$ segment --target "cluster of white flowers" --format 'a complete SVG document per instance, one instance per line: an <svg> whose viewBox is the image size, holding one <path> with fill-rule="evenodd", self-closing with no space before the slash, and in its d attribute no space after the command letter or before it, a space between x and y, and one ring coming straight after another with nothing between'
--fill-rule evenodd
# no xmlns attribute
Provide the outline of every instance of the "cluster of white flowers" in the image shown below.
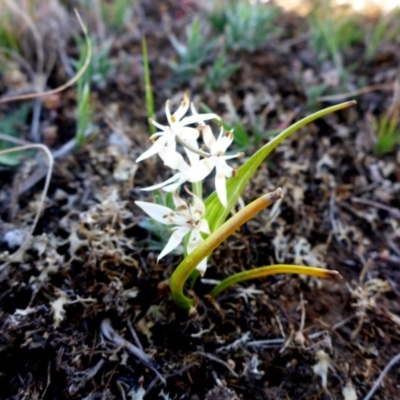
<svg viewBox="0 0 400 400"><path fill-rule="evenodd" d="M218 138L215 138L211 128L205 121L215 119L220 122L220 117L213 113L198 114L193 104L189 102L188 96L184 95L180 106L173 115L170 111L170 101L167 101L165 110L169 125L162 125L153 120L150 122L160 130L149 138L154 142L152 146L135 161L139 162L151 156L158 154L166 166L176 171L172 177L161 183L142 189L143 190L152 190L160 188L168 192L172 192L176 210L174 211L167 207L152 203L139 201L134 202L140 207L153 219L164 224L173 225L172 235L163 251L159 255L158 260L179 246L186 235L190 234L187 246L188 253L194 250L203 240L201 233L210 234L207 221L203 218L206 210L204 204L200 198L187 190L194 197L190 207L177 194L178 188L185 182L195 183L202 181L216 168L215 185L217 195L223 206L227 206L226 178L234 176L235 170L226 164L226 160L239 157L243 154L225 155L227 149L233 141L233 133L224 131L221 125ZM177 143L182 146L187 157L187 161L177 150ZM206 269L206 259L197 268L203 275ZM190 107L192 116L185 116ZM203 144L199 146L199 140L202 140Z"/></svg>

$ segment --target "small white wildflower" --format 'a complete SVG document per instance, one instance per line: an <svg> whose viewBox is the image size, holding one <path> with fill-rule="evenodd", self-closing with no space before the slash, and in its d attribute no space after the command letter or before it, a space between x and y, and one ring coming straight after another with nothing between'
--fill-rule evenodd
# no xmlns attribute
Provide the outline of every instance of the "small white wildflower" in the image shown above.
<svg viewBox="0 0 400 400"><path fill-rule="evenodd" d="M165 191L169 192L173 192L177 190L183 183L187 182L187 178L186 174L189 168L189 166L184 159L182 155L176 152L173 157L168 157L167 151L164 147L159 153L160 158L164 161L164 165L172 169L178 170L178 172L172 176L172 177L161 183L153 185L149 187L144 188L140 189L146 191L155 190L161 188Z"/></svg>
<svg viewBox="0 0 400 400"><path fill-rule="evenodd" d="M216 169L215 186L218 197L223 205L226 207L227 205L226 178L232 177L234 174L234 169L227 165L226 160L241 157L241 153L226 156L224 155L227 149L233 141L233 132L224 132L222 126L218 137L216 140L209 125L205 125L201 127L204 142L210 151L210 155L204 158L191 166L187 172L187 180L190 182L196 182L201 181L212 172L214 168Z"/></svg>
<svg viewBox="0 0 400 400"><path fill-rule="evenodd" d="M172 230L173 232L167 244L159 255L157 260L159 260L177 247L183 240L186 235L190 233L189 239L187 245L187 251L189 255L203 240L201 233L210 234L208 223L203 217L205 213L205 206L201 199L193 194L193 201L189 208L186 202L179 197L175 191L173 197L176 211L164 206L153 203L138 201L134 202L152 218L163 224L169 225L173 225ZM205 257L196 268L203 276L207 266L207 258Z"/></svg>
<svg viewBox="0 0 400 400"><path fill-rule="evenodd" d="M170 108L170 101L166 101L165 111L169 125L166 126L162 125L151 119L150 122L160 130L160 131L151 136L150 140L154 140L154 144L135 161L139 162L147 158L160 152L162 148L166 147L167 151L165 157L172 160L176 153L176 137L188 144L188 146L194 149L198 149L198 145L197 140L199 136L199 131L195 128L189 127L188 125L211 119L220 119L216 114L210 113L193 115L188 117L184 117L188 110L190 104L188 96L184 94L183 99L180 106L175 113L171 115ZM197 162L199 158L198 154L185 148L185 150L191 163Z"/></svg>

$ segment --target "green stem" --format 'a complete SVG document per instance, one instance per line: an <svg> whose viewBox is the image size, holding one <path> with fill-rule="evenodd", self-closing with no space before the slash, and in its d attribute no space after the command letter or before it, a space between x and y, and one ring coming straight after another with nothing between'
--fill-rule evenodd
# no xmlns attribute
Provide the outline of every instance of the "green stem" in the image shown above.
<svg viewBox="0 0 400 400"><path fill-rule="evenodd" d="M205 152L200 149L196 149L191 146L182 140L180 139L178 135L176 135L175 138L176 142L178 142L178 143L192 152L201 156L205 158L209 157L212 155L209 153Z"/></svg>
<svg viewBox="0 0 400 400"><path fill-rule="evenodd" d="M177 305L189 311L193 306L194 300L186 296L183 292L185 283L198 264L214 250L218 245L224 241L237 229L251 218L257 213L277 200L283 197L281 188L279 188L272 192L260 197L235 214L218 229L214 232L180 263L172 275L170 281L170 287L172 296Z"/></svg>
<svg viewBox="0 0 400 400"><path fill-rule="evenodd" d="M146 102L147 114L149 119L154 116L154 102L152 90L151 85L150 72L148 56L147 45L145 37L143 35L142 42L142 48L143 64L144 72L145 90ZM154 134L156 131L156 127L149 122L149 129L151 134Z"/></svg>
<svg viewBox="0 0 400 400"><path fill-rule="evenodd" d="M202 201L202 181L198 181L200 182L193 182L192 185L192 190L193 194L200 198Z"/></svg>
<svg viewBox="0 0 400 400"><path fill-rule="evenodd" d="M222 281L217 285L213 289L209 294L210 296L215 297L221 292L233 285L243 281L265 277L270 275L285 274L300 274L318 277L328 279L342 279L341 275L336 271L328 270L322 268L302 266L281 264L276 264L278 265L266 266L240 272L230 276Z"/></svg>

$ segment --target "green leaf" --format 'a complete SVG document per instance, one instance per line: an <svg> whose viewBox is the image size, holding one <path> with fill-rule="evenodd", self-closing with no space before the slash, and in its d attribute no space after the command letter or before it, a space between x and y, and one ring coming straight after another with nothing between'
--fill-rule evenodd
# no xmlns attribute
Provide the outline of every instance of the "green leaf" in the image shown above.
<svg viewBox="0 0 400 400"><path fill-rule="evenodd" d="M249 160L238 169L236 177L229 178L227 181L227 193L228 203L226 209L220 202L215 191L205 200L206 211L205 217L208 222L211 232L213 232L221 226L238 200L245 187L263 161L282 141L301 128L313 121L321 117L336 111L346 108L355 104L355 101L350 101L329 107L304 118L290 126L257 151Z"/></svg>

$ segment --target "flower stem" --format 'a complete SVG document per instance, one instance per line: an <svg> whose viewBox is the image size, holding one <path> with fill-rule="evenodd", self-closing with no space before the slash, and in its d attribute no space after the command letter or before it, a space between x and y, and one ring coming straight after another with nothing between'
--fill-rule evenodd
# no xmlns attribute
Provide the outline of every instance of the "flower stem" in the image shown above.
<svg viewBox="0 0 400 400"><path fill-rule="evenodd" d="M328 279L342 279L341 275L337 271L320 268L303 266L280 264L276 264L278 265L266 266L240 272L230 276L225 279L213 288L213 289L209 294L209 296L214 297L218 296L223 291L235 284L244 281L263 277L271 275L284 274L300 274L318 277Z"/></svg>
<svg viewBox="0 0 400 400"><path fill-rule="evenodd" d="M186 296L183 292L185 283L198 264L206 257L220 244L230 236L233 232L250 219L257 213L277 200L283 198L282 190L279 188L274 191L263 196L257 199L238 212L234 215L214 232L180 263L172 275L170 281L170 287L172 296L177 305L189 311L193 308L194 300Z"/></svg>
<svg viewBox="0 0 400 400"><path fill-rule="evenodd" d="M192 152L206 158L211 156L210 154L199 149L197 149L189 145L185 142L182 140L176 135L175 138L176 141L181 145Z"/></svg>
<svg viewBox="0 0 400 400"><path fill-rule="evenodd" d="M194 195L195 195L202 200L202 181L197 181L199 182L193 182L192 185L192 191Z"/></svg>

